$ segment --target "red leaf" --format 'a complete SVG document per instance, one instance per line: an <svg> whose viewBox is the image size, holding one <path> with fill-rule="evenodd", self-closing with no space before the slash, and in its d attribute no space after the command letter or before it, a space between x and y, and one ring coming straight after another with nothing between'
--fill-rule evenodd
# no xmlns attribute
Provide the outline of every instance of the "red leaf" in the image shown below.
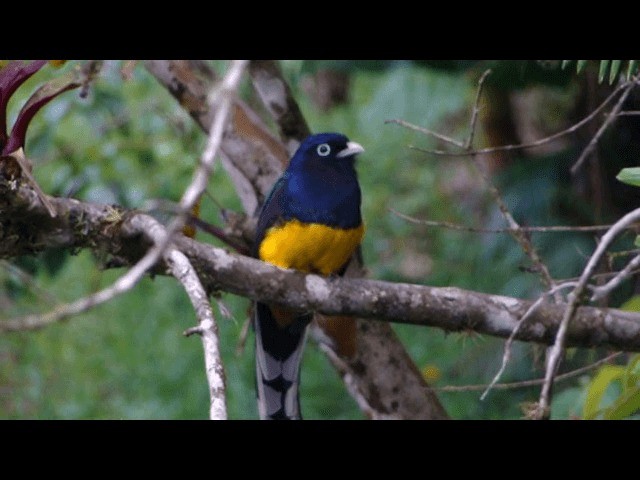
<svg viewBox="0 0 640 480"><path fill-rule="evenodd" d="M47 62L44 60L37 60L26 65L21 61L12 61L0 70L0 149L4 150L3 148L7 139L6 120L6 110L10 98L17 89L29 78L43 66Z"/></svg>
<svg viewBox="0 0 640 480"><path fill-rule="evenodd" d="M2 150L4 154L14 151L24 146L27 129L31 121L35 115L40 109L54 98L64 92L82 85L75 70L65 75L44 84L36 90L23 107L19 113L6 144Z"/></svg>

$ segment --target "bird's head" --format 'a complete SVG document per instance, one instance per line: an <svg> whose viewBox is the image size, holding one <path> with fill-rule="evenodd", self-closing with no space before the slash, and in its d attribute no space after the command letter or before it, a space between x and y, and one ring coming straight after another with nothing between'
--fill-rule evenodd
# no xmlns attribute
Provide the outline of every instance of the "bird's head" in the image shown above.
<svg viewBox="0 0 640 480"><path fill-rule="evenodd" d="M305 164L318 162L325 163L347 163L353 164L356 154L364 152L364 148L356 142L350 141L345 135L337 133L320 133L308 136L301 144L293 157L291 161L290 167L295 168L304 167Z"/></svg>

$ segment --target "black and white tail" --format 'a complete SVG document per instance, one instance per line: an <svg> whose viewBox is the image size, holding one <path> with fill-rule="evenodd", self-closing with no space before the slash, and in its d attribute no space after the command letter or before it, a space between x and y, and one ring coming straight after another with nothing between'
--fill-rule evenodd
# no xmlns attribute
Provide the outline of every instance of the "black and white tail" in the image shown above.
<svg viewBox="0 0 640 480"><path fill-rule="evenodd" d="M280 316L284 313L292 319L288 322L276 321L273 310L265 304L257 302L255 311L254 323L256 342L256 378L259 414L261 419L301 419L299 400L299 386L300 366L306 338L307 325L311 319L311 314L299 315L289 312L277 311Z"/></svg>

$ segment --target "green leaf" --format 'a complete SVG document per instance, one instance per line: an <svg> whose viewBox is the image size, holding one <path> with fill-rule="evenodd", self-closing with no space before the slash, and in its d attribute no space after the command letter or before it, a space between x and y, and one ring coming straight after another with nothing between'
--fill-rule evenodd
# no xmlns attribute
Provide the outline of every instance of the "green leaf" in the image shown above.
<svg viewBox="0 0 640 480"><path fill-rule="evenodd" d="M561 69L564 70L568 64L569 65L572 61L573 60L563 60L561 65Z"/></svg>
<svg viewBox="0 0 640 480"><path fill-rule="evenodd" d="M638 61L636 60L630 60L628 66L626 77L628 81L634 73L635 74L638 69Z"/></svg>
<svg viewBox="0 0 640 480"><path fill-rule="evenodd" d="M626 367L625 372L623 379L623 386L625 389L633 388L640 384L640 372L635 371L640 363L640 354L638 354L633 356Z"/></svg>
<svg viewBox="0 0 640 480"><path fill-rule="evenodd" d="M637 235L634 241L634 246L640 247L640 235Z"/></svg>
<svg viewBox="0 0 640 480"><path fill-rule="evenodd" d="M577 63L577 74L580 74L584 69L587 63L587 60L578 60Z"/></svg>
<svg viewBox="0 0 640 480"><path fill-rule="evenodd" d="M598 79L599 83L603 83L601 82L603 81L609 66L610 62L610 60L600 60L600 65Z"/></svg>
<svg viewBox="0 0 640 480"><path fill-rule="evenodd" d="M613 60L611 66L610 74L609 77L609 81L610 85L612 84L616 77L617 77L620 70L621 64L621 60Z"/></svg>
<svg viewBox="0 0 640 480"><path fill-rule="evenodd" d="M587 397L584 404L583 411L583 419L595 419L600 412L600 404L605 393L611 382L619 379L624 375L625 367L619 366L605 365L600 369L595 377L591 382L587 391Z"/></svg>
<svg viewBox="0 0 640 480"><path fill-rule="evenodd" d="M640 385L637 385L633 388L628 390L618 397L611 407L607 408L604 414L603 418L609 420L620 420L629 416L640 409Z"/></svg>
<svg viewBox="0 0 640 480"><path fill-rule="evenodd" d="M634 186L640 186L640 167L631 167L627 168L623 168L616 177L620 181L627 184Z"/></svg>
<svg viewBox="0 0 640 480"><path fill-rule="evenodd" d="M636 312L640 312L640 295L634 295L622 304L619 308L622 310Z"/></svg>

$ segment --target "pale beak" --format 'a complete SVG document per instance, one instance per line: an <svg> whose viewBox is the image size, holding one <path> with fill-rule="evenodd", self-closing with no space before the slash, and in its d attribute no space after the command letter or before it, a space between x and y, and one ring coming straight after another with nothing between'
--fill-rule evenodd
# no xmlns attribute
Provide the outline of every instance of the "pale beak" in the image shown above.
<svg viewBox="0 0 640 480"><path fill-rule="evenodd" d="M341 151L337 153L336 158L342 158L354 155L365 151L363 147L359 144L355 142L348 142L346 148Z"/></svg>

